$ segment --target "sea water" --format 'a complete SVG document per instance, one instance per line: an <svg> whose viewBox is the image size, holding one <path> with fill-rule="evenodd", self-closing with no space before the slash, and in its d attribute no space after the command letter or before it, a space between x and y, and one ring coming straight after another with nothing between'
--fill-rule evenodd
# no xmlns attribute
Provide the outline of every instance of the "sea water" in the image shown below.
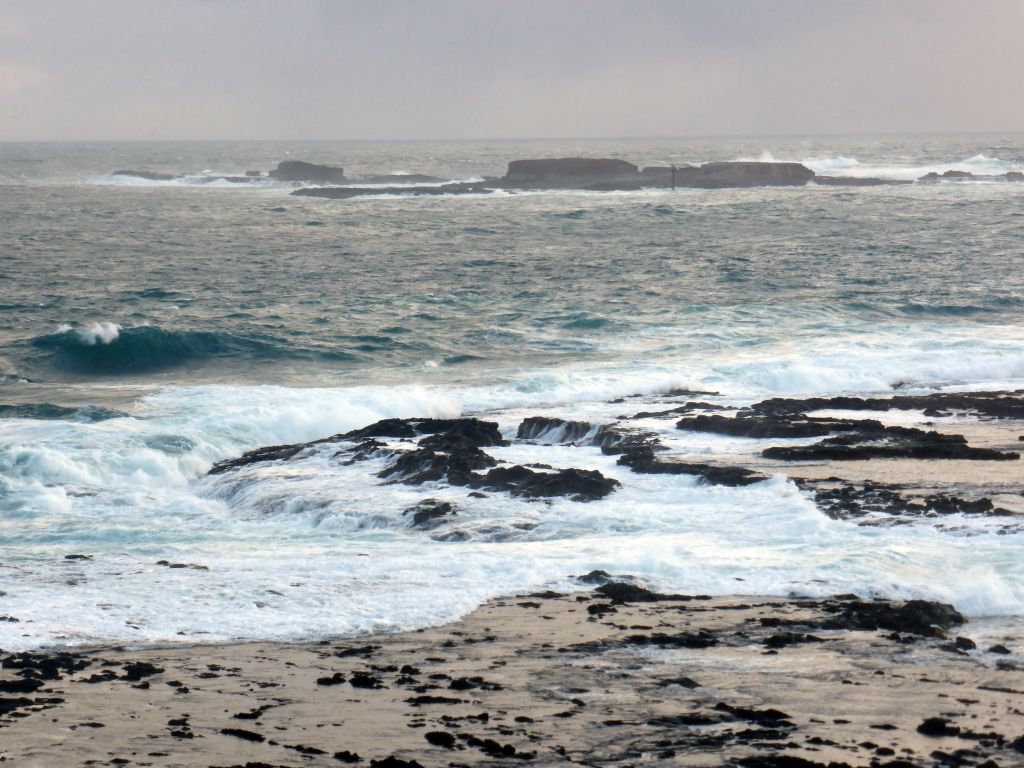
<svg viewBox="0 0 1024 768"><path fill-rule="evenodd" d="M719 392L711 401L736 406L776 396L1024 387L1023 184L981 182L931 185L527 193L418 198L399 195L343 200L291 197L293 186L264 180L246 186L207 179L299 159L344 166L349 174L413 172L460 180L502 174L508 159L575 155L624 158L642 166L745 158L801 161L821 174L911 179L948 168L991 174L1024 169L1024 136L872 138L409 143L197 143L1 144L0 154L0 648L311 638L418 627L457 618L490 597L544 588L573 589L573 576L596 568L633 575L662 590L718 594L823 595L842 592L945 600L973 616L1024 616L1024 539L983 520L872 527L829 519L783 475L743 488L699 485L692 477L633 474L593 447L515 445L487 450L504 461L599 469L623 485L600 502L530 502L497 493L474 499L461 487L388 485L375 476L383 458L343 467L328 452L208 477L211 464L260 446L312 440L390 417L477 415L496 421L509 438L525 416L546 415L602 423L643 409L672 387ZM669 421L642 422L680 455L710 458L749 451L758 441L679 432ZM410 527L404 511L427 496L454 502L459 512L442 535ZM154 182L111 175L123 167L185 174L180 180ZM206 567L170 569L158 560Z"/></svg>

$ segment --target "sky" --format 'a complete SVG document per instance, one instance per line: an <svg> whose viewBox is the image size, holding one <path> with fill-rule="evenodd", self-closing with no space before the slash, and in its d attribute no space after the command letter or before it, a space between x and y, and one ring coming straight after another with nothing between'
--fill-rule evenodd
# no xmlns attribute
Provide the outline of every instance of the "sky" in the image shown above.
<svg viewBox="0 0 1024 768"><path fill-rule="evenodd" d="M0 140L439 139L983 132L1024 130L1024 44L1024 0L0 0Z"/></svg>

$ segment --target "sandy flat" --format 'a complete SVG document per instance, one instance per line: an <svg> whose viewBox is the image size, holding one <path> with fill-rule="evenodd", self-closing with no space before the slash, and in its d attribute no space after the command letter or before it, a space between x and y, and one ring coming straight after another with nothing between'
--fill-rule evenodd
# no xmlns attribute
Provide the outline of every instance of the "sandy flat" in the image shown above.
<svg viewBox="0 0 1024 768"><path fill-rule="evenodd" d="M437 629L314 644L251 644L144 650L96 650L81 654L87 665L28 694L4 694L2 699L26 698L33 702L0 718L0 758L15 766L115 765L160 766L335 766L352 752L367 766L390 757L423 765L604 765L769 766L868 765L931 766L939 753L969 760L952 765L1018 766L1024 764L1024 714L1024 638L1013 625L968 624L954 629L947 639L816 628L829 615L825 604L794 599L729 597L613 605L600 594L509 598L488 603L460 621ZM943 735L925 735L916 730L927 718L943 718ZM136 680L123 680L138 661L156 665ZM977 648L958 651L952 644L954 635L976 640ZM754 762L784 755L805 758L809 763ZM0 681L17 682L17 669L0 669ZM1003 644L1010 654L987 650Z"/></svg>

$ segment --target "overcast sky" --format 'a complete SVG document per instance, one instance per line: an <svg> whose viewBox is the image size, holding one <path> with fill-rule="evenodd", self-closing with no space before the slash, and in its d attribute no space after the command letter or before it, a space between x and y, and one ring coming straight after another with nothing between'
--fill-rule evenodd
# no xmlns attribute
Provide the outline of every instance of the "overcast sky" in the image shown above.
<svg viewBox="0 0 1024 768"><path fill-rule="evenodd" d="M0 140L129 139L303 139L588 137L1000 131L1024 130L1024 0L32 0L0 0Z"/></svg>

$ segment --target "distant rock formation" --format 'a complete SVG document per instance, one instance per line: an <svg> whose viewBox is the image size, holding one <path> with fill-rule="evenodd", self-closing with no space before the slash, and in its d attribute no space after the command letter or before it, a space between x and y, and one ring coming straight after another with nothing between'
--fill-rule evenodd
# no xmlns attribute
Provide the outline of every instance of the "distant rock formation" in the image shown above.
<svg viewBox="0 0 1024 768"><path fill-rule="evenodd" d="M344 174L344 168L315 164L302 161L281 161L276 169L269 172L270 176L280 181L297 182L345 183L347 180Z"/></svg>
<svg viewBox="0 0 1024 768"><path fill-rule="evenodd" d="M638 182L638 167L624 159L572 158L533 159L509 161L506 174L498 183L504 187L538 189L549 188L585 188L593 184L613 182Z"/></svg>
<svg viewBox="0 0 1024 768"><path fill-rule="evenodd" d="M130 170L115 170L112 175L138 178L155 181L174 180L175 176L171 174L149 171L128 169Z"/></svg>
<svg viewBox="0 0 1024 768"><path fill-rule="evenodd" d="M1024 173L1017 171L1013 171L998 175L990 175L974 174L970 172L953 170L948 170L943 173L931 172L919 178L918 182L924 184L932 184L944 182L979 181L990 181L1024 183Z"/></svg>
<svg viewBox="0 0 1024 768"><path fill-rule="evenodd" d="M760 162L733 161L706 163L700 166L689 166L676 169L676 186L710 188L773 186L804 186L815 177L815 173L802 164L793 162Z"/></svg>

